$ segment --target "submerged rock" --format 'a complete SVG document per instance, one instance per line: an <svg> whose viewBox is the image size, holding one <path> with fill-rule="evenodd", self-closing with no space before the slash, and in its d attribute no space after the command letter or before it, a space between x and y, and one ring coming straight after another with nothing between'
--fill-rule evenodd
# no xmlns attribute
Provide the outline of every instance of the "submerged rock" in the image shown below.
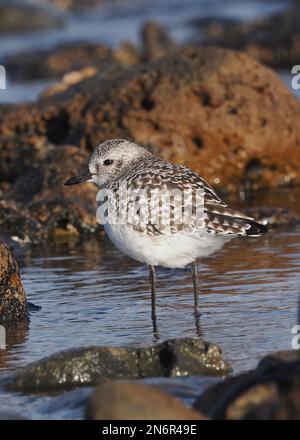
<svg viewBox="0 0 300 440"><path fill-rule="evenodd" d="M14 323L28 318L28 312L26 300L26 295L20 277L18 265L11 253L6 243L0 242L0 324Z"/></svg>
<svg viewBox="0 0 300 440"><path fill-rule="evenodd" d="M166 341L156 345L144 348L128 348L94 347L65 351L33 363L22 369L7 380L5 386L9 389L23 391L48 391L71 388L77 386L98 385L103 379L135 379L147 377L167 376L208 375L226 375L230 370L229 364L222 359L220 350L216 346L198 339L187 338Z"/></svg>
<svg viewBox="0 0 300 440"><path fill-rule="evenodd" d="M93 420L202 420L207 418L202 414L185 406L177 399L159 390L158 388L147 385L114 381L108 381L97 387L97 388L90 398L87 407L87 418Z"/></svg>
<svg viewBox="0 0 300 440"><path fill-rule="evenodd" d="M278 420L282 419L287 420L292 419L299 420L300 416L300 382L299 378L300 370L300 351L292 352L281 352L270 355L263 359L255 370L235 376L206 389L202 395L195 401L194 408L201 411L213 418L222 419L266 419Z"/></svg>
<svg viewBox="0 0 300 440"><path fill-rule="evenodd" d="M10 182L17 180L22 173L16 163L24 163L25 170L47 143L58 145L68 143L90 149L109 138L121 137L131 139L151 148L163 158L186 164L198 172L213 185L219 189L231 192L241 189L283 186L300 183L300 157L297 153L300 145L300 128L298 122L300 103L289 91L275 73L245 55L229 50L213 48L196 48L190 47L152 63L136 66L127 71L111 76L96 75L69 88L64 92L42 100L37 103L6 110L0 124L0 145L3 157L0 167L1 178Z"/></svg>

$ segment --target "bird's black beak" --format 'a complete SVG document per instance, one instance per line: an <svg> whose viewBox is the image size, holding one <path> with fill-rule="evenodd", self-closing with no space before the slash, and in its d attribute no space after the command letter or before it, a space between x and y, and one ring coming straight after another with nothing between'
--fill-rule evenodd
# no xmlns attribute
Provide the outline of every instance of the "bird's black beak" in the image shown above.
<svg viewBox="0 0 300 440"><path fill-rule="evenodd" d="M68 179L64 184L64 186L68 186L77 184L82 183L88 181L92 179L92 175L88 169L86 169L81 173Z"/></svg>

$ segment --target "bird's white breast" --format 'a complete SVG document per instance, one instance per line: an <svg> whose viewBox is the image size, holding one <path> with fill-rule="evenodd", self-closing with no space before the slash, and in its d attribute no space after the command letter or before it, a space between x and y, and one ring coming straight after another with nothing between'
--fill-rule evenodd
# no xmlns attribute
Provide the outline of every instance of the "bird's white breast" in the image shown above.
<svg viewBox="0 0 300 440"><path fill-rule="evenodd" d="M151 236L134 230L131 225L125 224L111 224L107 223L104 228L110 239L119 250L130 257L144 264L174 268L184 267L192 262L197 258L205 257L209 255L222 247L226 241L230 240L234 236L220 237L212 236L204 231L196 234L179 232L175 234L164 235L164 234Z"/></svg>

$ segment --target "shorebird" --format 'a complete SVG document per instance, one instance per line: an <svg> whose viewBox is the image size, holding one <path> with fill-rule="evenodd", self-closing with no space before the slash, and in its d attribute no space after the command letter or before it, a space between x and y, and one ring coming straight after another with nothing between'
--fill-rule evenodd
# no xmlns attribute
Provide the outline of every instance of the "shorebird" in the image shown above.
<svg viewBox="0 0 300 440"><path fill-rule="evenodd" d="M151 283L151 304L152 318L156 320L156 267L179 268L191 265L194 297L194 310L195 316L199 315L197 272L196 259L205 257L222 248L227 241L239 236L258 236L267 231L267 226L260 223L225 204L214 190L204 179L187 167L160 159L141 146L123 139L112 139L99 144L91 155L87 169L80 174L69 179L64 184L68 186L85 182L93 182L106 195L98 197L101 212L99 216L107 234L116 247L131 258L149 266L149 275ZM109 210L119 215L110 216ZM121 209L127 214L120 217Z"/></svg>

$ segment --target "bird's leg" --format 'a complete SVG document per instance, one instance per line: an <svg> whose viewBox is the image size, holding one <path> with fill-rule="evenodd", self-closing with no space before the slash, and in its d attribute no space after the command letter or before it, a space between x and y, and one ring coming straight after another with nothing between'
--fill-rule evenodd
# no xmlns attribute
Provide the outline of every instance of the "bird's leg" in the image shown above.
<svg viewBox="0 0 300 440"><path fill-rule="evenodd" d="M156 318L156 275L155 268L153 265L149 265L149 277L151 284L151 315L153 320L157 319Z"/></svg>
<svg viewBox="0 0 300 440"><path fill-rule="evenodd" d="M149 265L149 277L151 284L151 314L153 326L153 333L155 341L159 340L158 327L157 327L156 306L156 275L155 268L153 265Z"/></svg>
<svg viewBox="0 0 300 440"><path fill-rule="evenodd" d="M194 295L194 311L195 317L199 317L200 314L199 309L199 296L198 292L197 273L197 266L195 260L192 264L191 270L192 272L193 287Z"/></svg>

